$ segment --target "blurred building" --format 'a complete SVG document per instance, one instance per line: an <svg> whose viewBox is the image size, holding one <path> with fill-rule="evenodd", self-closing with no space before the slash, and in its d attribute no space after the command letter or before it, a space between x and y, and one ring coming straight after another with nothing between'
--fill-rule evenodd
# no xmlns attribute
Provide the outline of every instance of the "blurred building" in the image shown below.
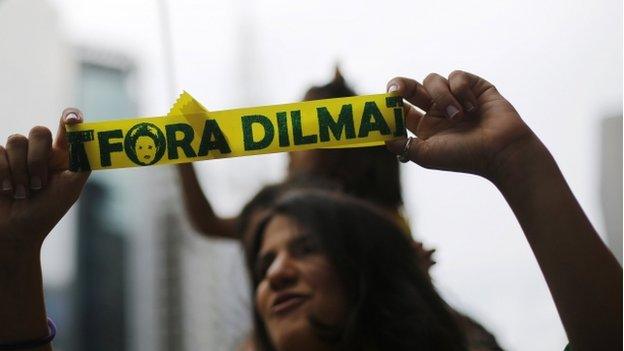
<svg viewBox="0 0 624 351"><path fill-rule="evenodd" d="M622 115L603 119L601 123L601 174L600 189L606 232L605 241L620 263L622 265L622 239L623 235L622 218L622 205L623 201L622 196L623 192L622 183L623 182L622 165L623 156L622 133L623 130Z"/></svg>
<svg viewBox="0 0 624 351"><path fill-rule="evenodd" d="M153 167L149 169L117 170L93 173L79 201L48 238L43 253L45 291L48 313L59 325L55 348L62 351L99 350L189 350L207 347L212 350L231 350L242 341L249 326L247 287L242 268L241 254L235 243L211 242L190 234L190 229L183 224L180 200L173 182L171 168ZM84 112L88 121L139 116L142 92L153 88L154 81L140 76L139 62L145 59L147 53L128 52L108 45L103 41L67 37L53 2L42 0L9 0L0 3L0 80L5 88L0 100L5 115L1 118L6 131L26 133L35 123L56 129L60 112L65 106L76 106Z"/></svg>

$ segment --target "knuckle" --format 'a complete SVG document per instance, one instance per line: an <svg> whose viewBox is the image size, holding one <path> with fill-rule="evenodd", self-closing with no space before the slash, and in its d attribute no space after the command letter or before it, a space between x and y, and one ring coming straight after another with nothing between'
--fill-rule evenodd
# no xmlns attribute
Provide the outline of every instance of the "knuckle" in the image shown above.
<svg viewBox="0 0 624 351"><path fill-rule="evenodd" d="M427 85L438 81L442 78L439 74L435 73L431 73L427 75L423 82L423 84Z"/></svg>
<svg viewBox="0 0 624 351"><path fill-rule="evenodd" d="M44 158L37 157L35 158L29 158L27 162L28 169L31 171L37 171L41 170L45 167L45 163L43 159Z"/></svg>
<svg viewBox="0 0 624 351"><path fill-rule="evenodd" d="M47 128L43 126L35 126L30 130L29 134L29 138L46 139L51 139L52 137L51 131Z"/></svg>
<svg viewBox="0 0 624 351"><path fill-rule="evenodd" d="M453 80L450 85L451 91L454 93L466 93L470 88L468 81L464 80Z"/></svg>
<svg viewBox="0 0 624 351"><path fill-rule="evenodd" d="M7 139L7 149L14 148L22 148L27 146L28 140L26 137L20 134L11 134Z"/></svg>
<svg viewBox="0 0 624 351"><path fill-rule="evenodd" d="M465 71L459 70L453 70L449 75L449 80L467 80L467 75Z"/></svg>

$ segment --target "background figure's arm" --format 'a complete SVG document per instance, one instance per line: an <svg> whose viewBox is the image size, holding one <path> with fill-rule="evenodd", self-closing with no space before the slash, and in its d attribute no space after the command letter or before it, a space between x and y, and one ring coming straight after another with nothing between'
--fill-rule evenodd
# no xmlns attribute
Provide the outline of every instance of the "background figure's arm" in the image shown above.
<svg viewBox="0 0 624 351"><path fill-rule="evenodd" d="M523 121L512 105L487 81L475 75L461 71L454 71L447 78L431 73L422 84L407 78L395 78L388 83L389 91L398 91L409 103L405 106L406 126L419 137L413 140L405 155L423 167L476 174L487 178L497 186L505 197L521 225L546 280L573 350L622 350L622 268L601 240L578 204L550 153L537 137ZM396 154L405 153L406 140L388 141L388 148ZM424 110L425 115L412 105Z"/></svg>
<svg viewBox="0 0 624 351"><path fill-rule="evenodd" d="M207 236L236 239L240 239L238 234L236 225L237 221L236 218L220 218L213 210L208 199L202 190L198 180L192 163L185 163L176 166L181 179L182 188L181 190L186 214L193 228L198 232Z"/></svg>
<svg viewBox="0 0 624 351"><path fill-rule="evenodd" d="M514 162L516 169L510 169L507 177L495 182L516 215L547 282L573 350L622 350L622 268L600 238L575 198L554 160L547 150L541 145L529 147L518 154L518 162Z"/></svg>

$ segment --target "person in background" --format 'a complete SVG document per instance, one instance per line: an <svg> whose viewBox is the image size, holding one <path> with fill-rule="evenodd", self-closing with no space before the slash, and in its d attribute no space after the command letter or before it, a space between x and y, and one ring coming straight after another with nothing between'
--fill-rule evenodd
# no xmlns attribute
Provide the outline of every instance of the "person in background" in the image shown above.
<svg viewBox="0 0 624 351"><path fill-rule="evenodd" d="M292 183L286 187L299 185L307 187L317 185L325 187L329 186L350 195L372 202L386 211L396 219L407 235L411 235L408 223L403 215L403 205L398 160L382 146L376 147L328 149L323 149L289 152L288 172L285 181ZM177 164L182 186L181 192L186 213L192 226L197 232L207 236L242 240L244 232L240 230L240 217L226 218L218 216L214 211L209 200L201 188L192 164ZM353 96L357 95L347 83L337 68L333 80L325 85L310 88L304 95L304 101ZM436 263L430 258L435 250L425 250L421 242L415 242L414 247L421 253L424 270Z"/></svg>

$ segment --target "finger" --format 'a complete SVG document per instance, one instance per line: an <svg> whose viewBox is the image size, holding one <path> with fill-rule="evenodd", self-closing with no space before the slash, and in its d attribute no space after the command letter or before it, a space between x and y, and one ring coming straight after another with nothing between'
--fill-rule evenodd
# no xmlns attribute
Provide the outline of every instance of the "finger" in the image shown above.
<svg viewBox="0 0 624 351"><path fill-rule="evenodd" d="M411 79L399 77L391 79L388 83L387 88L387 92L397 92L408 102L404 104L404 111L406 128L413 133L416 133L417 128L424 114L417 109L419 108L425 110L431 105L431 101L421 84Z"/></svg>
<svg viewBox="0 0 624 351"><path fill-rule="evenodd" d="M0 145L0 176L1 188L2 194L12 194L12 188L13 190L12 184L10 170L6 152L6 149Z"/></svg>
<svg viewBox="0 0 624 351"><path fill-rule="evenodd" d="M424 114L416 109L416 108L408 103L404 103L405 117L405 122L406 128L414 134L418 136L418 129L421 120L424 116ZM385 143L387 148L392 151L390 144L395 144L398 140L385 141ZM398 139L403 141L403 146L406 140L405 138L401 139ZM397 151L396 154L400 154L400 151Z"/></svg>
<svg viewBox="0 0 624 351"><path fill-rule="evenodd" d="M448 82L450 89L452 93L461 104L464 108L466 112L470 113L475 111L478 106L477 100L472 90L471 82L472 83L476 81L474 80L471 81L467 73L463 71L459 70L454 70L449 76Z"/></svg>
<svg viewBox="0 0 624 351"><path fill-rule="evenodd" d="M422 166L427 167L423 164L418 150L423 148L426 141L416 137L411 142L407 151L405 149L407 141L407 138L396 139L389 141L386 143L388 150L396 154L396 155L400 155L406 152L409 159L410 160Z"/></svg>
<svg viewBox="0 0 624 351"><path fill-rule="evenodd" d="M461 161L456 158L449 158L440 152L440 143L429 139L427 140L416 137L415 136L406 151L405 148L407 142L406 138L394 140L392 142L388 142L387 148L392 152L398 155L403 154L405 151L407 157L410 161L414 162L422 167L430 169L451 170L453 165Z"/></svg>
<svg viewBox="0 0 624 351"><path fill-rule="evenodd" d="M35 190L39 190L47 184L48 174L48 162L51 154L52 138L51 132L45 127L38 126L31 129L28 140L28 157L27 161L30 180L30 189Z"/></svg>
<svg viewBox="0 0 624 351"><path fill-rule="evenodd" d="M79 109L70 107L63 110L56 136L54 143L54 148L57 149L67 151L68 149L68 143L66 134L65 125L72 125L84 122L84 115Z"/></svg>
<svg viewBox="0 0 624 351"><path fill-rule="evenodd" d="M490 102L496 100L505 99L498 91L495 86L486 80L474 74L467 72L463 72L467 80L471 90L476 99L477 103L481 106L485 103Z"/></svg>
<svg viewBox="0 0 624 351"><path fill-rule="evenodd" d="M387 87L387 92L392 92L396 91L407 101L425 111L429 110L432 104L432 100L423 85L412 79L401 77L395 77L388 82Z"/></svg>
<svg viewBox="0 0 624 351"><path fill-rule="evenodd" d="M85 120L83 114L79 109L73 108L67 108L63 110L56 136L53 143L51 158L49 163L49 167L55 170L64 170L68 168L69 158L68 152L69 148L65 126L68 125L72 125L81 123Z"/></svg>
<svg viewBox="0 0 624 351"><path fill-rule="evenodd" d="M91 173L90 171L76 172L65 170L59 174L58 180L58 186L54 186L62 191L59 195L61 201L65 202L67 207L71 206L78 198Z"/></svg>
<svg viewBox="0 0 624 351"><path fill-rule="evenodd" d="M446 79L439 75L434 73L431 73L424 79L423 86L431 97L433 104L431 108L428 112L433 116L444 116L452 120L461 119L463 116L463 110L460 103L455 98L451 92L450 88Z"/></svg>
<svg viewBox="0 0 624 351"><path fill-rule="evenodd" d="M424 114L417 109L417 108L413 106L409 103L404 103L405 124L407 129L411 131L412 133L417 134L417 130L422 118L424 117Z"/></svg>
<svg viewBox="0 0 624 351"><path fill-rule="evenodd" d="M11 174L11 178L14 191L13 192L14 199L23 199L27 197L27 190L29 185L27 163L28 139L21 135L16 134L9 136L6 146L7 157Z"/></svg>

